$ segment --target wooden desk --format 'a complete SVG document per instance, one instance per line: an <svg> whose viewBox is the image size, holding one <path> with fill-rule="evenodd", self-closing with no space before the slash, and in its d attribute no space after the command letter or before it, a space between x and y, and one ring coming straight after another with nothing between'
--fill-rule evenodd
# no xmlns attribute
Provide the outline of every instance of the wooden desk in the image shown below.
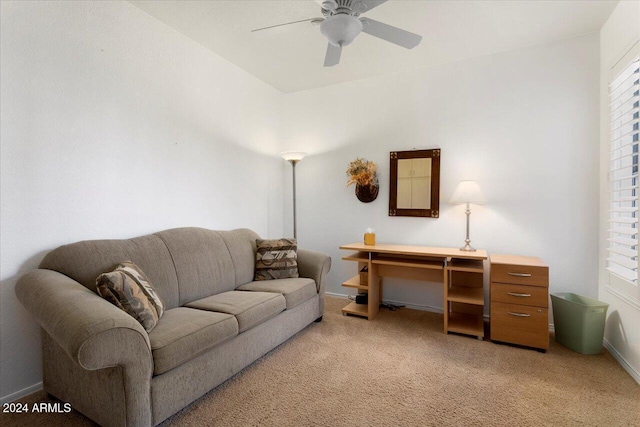
<svg viewBox="0 0 640 427"><path fill-rule="evenodd" d="M360 273L341 284L368 293L368 304L357 304L353 302L342 309L344 315L350 314L373 319L379 310L379 305L382 300L383 277L392 277L423 281L443 283L444 333L455 332L476 336L480 338L484 336L483 317L484 296L483 291L483 277L484 271L483 260L487 259L486 251L465 252L454 248L448 248L383 244L372 245L360 243L345 244L339 249L355 251L341 259L358 262L358 273L365 267L368 269L367 283L361 283Z"/></svg>

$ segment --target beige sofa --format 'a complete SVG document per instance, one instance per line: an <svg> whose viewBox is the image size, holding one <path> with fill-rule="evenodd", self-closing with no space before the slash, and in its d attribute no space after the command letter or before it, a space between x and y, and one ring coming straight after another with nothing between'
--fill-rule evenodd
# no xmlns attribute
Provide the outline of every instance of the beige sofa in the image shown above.
<svg viewBox="0 0 640 427"><path fill-rule="evenodd" d="M46 391L103 426L149 426L158 424L229 378L313 322L322 318L324 281L330 268L330 258L322 253L298 249L299 278L253 282L257 234L250 230L216 231L197 228L179 228L127 240L106 240L84 241L60 247L47 254L38 269L23 276L16 285L16 296L42 326L43 382ZM144 271L164 301L167 309L155 328L149 333L132 317L96 294L96 277L126 260L132 261Z"/></svg>

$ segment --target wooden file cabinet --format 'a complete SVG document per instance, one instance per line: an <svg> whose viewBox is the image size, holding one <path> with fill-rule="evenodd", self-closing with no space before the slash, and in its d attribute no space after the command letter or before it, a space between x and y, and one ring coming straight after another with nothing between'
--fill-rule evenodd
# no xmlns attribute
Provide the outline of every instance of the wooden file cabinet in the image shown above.
<svg viewBox="0 0 640 427"><path fill-rule="evenodd" d="M548 267L539 258L508 255L491 255L491 269L490 278L491 282L490 295L491 324L490 329L491 340L517 344L547 350L549 346L548 311Z"/></svg>

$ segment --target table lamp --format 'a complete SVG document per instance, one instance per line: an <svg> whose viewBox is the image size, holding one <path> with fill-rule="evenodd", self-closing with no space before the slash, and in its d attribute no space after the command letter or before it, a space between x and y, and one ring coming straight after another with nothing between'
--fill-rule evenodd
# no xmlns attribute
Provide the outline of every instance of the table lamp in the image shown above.
<svg viewBox="0 0 640 427"><path fill-rule="evenodd" d="M470 203L478 204L482 204L486 202L486 200L480 188L475 181L469 180L461 181L456 188L450 200L450 204L466 204L466 233L465 246L459 249L463 251L475 251L477 250L470 246L469 229Z"/></svg>
<svg viewBox="0 0 640 427"><path fill-rule="evenodd" d="M297 240L297 229L296 206L296 182L295 167L297 163L305 157L306 153L297 151L288 151L280 153L281 157L291 163L292 167L293 187L293 237Z"/></svg>

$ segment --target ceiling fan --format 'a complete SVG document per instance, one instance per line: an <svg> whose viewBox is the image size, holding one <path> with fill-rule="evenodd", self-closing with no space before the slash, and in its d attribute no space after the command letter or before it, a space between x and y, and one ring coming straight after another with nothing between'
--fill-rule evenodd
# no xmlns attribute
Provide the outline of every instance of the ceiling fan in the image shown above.
<svg viewBox="0 0 640 427"><path fill-rule="evenodd" d="M369 18L360 17L360 15L386 2L388 0L323 0L322 5L323 18L315 18L292 22L251 30L256 32L280 29L285 26L311 24L320 26L320 31L328 40L328 44L324 63L325 67L336 66L340 61L342 48L348 45L362 32L409 49L416 47L422 41L422 36L395 27Z"/></svg>

